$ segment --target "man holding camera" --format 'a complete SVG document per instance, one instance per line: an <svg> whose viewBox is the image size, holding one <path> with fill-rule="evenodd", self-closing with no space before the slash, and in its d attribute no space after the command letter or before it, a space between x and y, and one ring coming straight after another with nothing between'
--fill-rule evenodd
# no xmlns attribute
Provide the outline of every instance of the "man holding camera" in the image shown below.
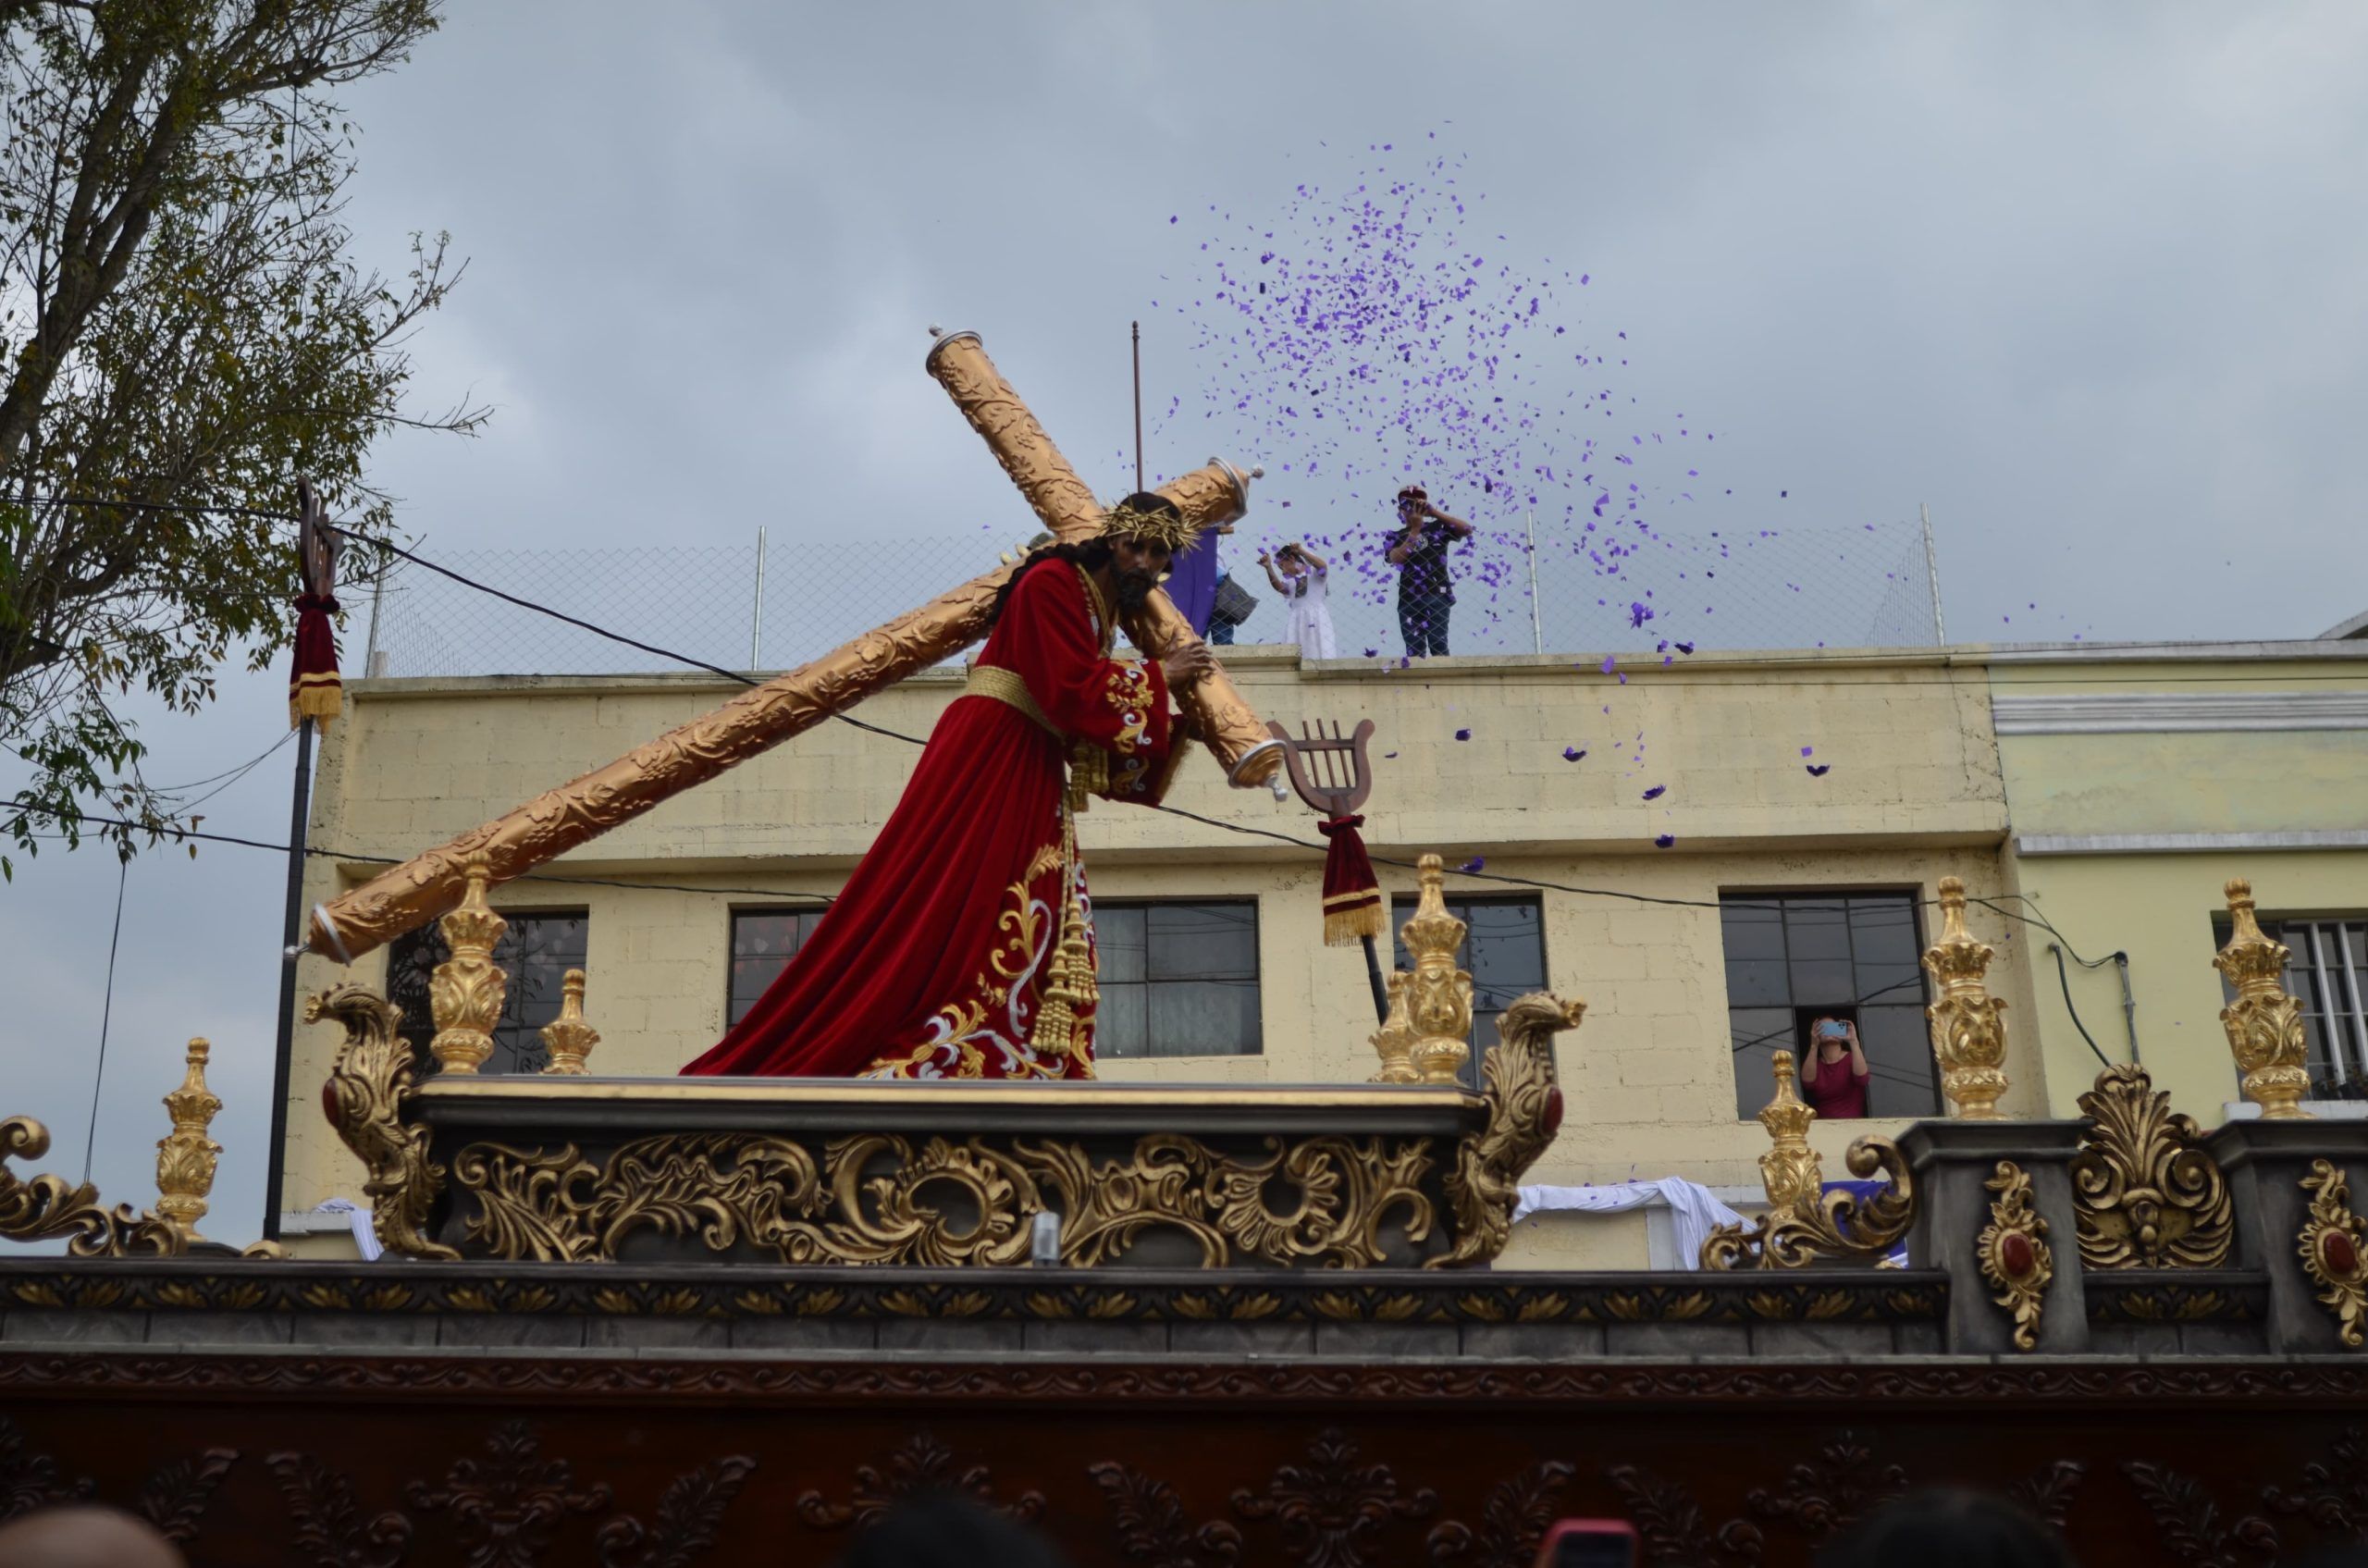
<svg viewBox="0 0 2368 1568"><path fill-rule="evenodd" d="M1430 503L1424 488L1416 484L1400 490L1397 500L1400 528L1390 536L1384 559L1401 571L1398 613L1408 657L1449 654L1448 629L1454 595L1447 558L1451 544L1474 532L1470 523L1446 513Z"/></svg>

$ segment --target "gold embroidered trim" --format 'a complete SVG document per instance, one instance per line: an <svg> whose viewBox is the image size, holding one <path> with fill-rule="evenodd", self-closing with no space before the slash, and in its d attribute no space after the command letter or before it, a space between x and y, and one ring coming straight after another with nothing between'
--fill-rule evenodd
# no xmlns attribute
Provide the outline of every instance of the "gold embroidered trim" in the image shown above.
<svg viewBox="0 0 2368 1568"><path fill-rule="evenodd" d="M1006 668L979 665L969 669L966 684L966 695L983 697L1004 703L1018 710L1048 733L1059 736L1061 733L1052 723L1038 705L1019 674Z"/></svg>
<svg viewBox="0 0 2368 1568"><path fill-rule="evenodd" d="M1077 566L1076 570L1087 594L1099 641L1102 657L1108 658L1114 650L1116 626L1111 609L1093 575L1081 566Z"/></svg>

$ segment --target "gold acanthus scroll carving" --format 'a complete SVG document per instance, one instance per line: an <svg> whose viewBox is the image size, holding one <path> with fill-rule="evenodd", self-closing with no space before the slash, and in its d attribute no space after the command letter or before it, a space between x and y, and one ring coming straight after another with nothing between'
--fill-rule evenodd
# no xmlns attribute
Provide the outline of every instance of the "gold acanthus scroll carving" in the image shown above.
<svg viewBox="0 0 2368 1568"><path fill-rule="evenodd" d="M308 1023L332 1017L346 1030L324 1091L324 1104L333 1129L366 1168L364 1191L371 1200L375 1233L386 1249L414 1256L452 1260L459 1253L427 1236L424 1228L444 1181L444 1170L429 1159L431 1130L406 1122L403 1109L416 1089L412 1044L397 1035L401 1010L358 983L348 982L307 999L303 1014Z"/></svg>
<svg viewBox="0 0 2368 1568"><path fill-rule="evenodd" d="M2102 1270L2138 1267L2220 1267L2226 1260L2234 1236L2233 1209L2222 1171L2202 1145L2202 1134L2191 1117L2169 1111L2169 1094L2152 1090L2150 1074L2136 1065L2105 1068L2078 1102L2086 1118L2078 1152L2066 1166L2073 1190L2078 1246L2085 1266Z"/></svg>
<svg viewBox="0 0 2368 1568"><path fill-rule="evenodd" d="M1984 981L1994 949L1972 937L1966 921L1967 898L1961 879L1944 876L1938 886L1944 928L1939 940L1922 955L1921 965L1941 982L1941 997L1927 1007L1928 1023L1943 1091L1963 1119L2000 1119L1997 1103L2009 1086L2003 1066L2006 1045L2003 1002L1988 994Z"/></svg>
<svg viewBox="0 0 2368 1568"><path fill-rule="evenodd" d="M570 1144L553 1152L472 1142L453 1158L453 1179L477 1206L467 1233L502 1259L567 1262L610 1261L634 1231L691 1235L719 1253L747 1246L793 1263L1007 1266L1028 1261L1034 1216L1058 1213L1063 1262L1081 1267L1107 1263L1152 1228L1185 1232L1211 1268L1246 1260L1369 1266L1387 1261L1392 1223L1411 1246L1428 1237L1435 1215L1421 1185L1431 1166L1430 1141L1326 1136L1266 1141L1264 1155L1227 1154L1186 1135L1142 1136L1128 1158L1104 1157L1060 1139L909 1140L894 1134L863 1134L830 1141L820 1159L797 1140L761 1133L660 1134L627 1142L597 1166Z"/></svg>
<svg viewBox="0 0 2368 1568"><path fill-rule="evenodd" d="M2319 1290L2316 1299L2335 1315L2340 1342L2355 1350L2363 1344L2363 1323L2368 1323L2368 1223L2350 1208L2348 1180L2343 1171L2326 1158L2315 1158L2300 1186L2310 1198L2305 1219L2298 1239L2298 1248L2306 1274Z"/></svg>
<svg viewBox="0 0 2368 1568"><path fill-rule="evenodd" d="M1473 988L1471 975L1457 963L1467 930L1465 922L1450 914L1445 907L1441 857L1426 853L1418 858L1420 891L1416 911L1404 924L1400 933L1413 964L1405 990L1408 1017L1414 1037L1409 1049L1412 1065L1420 1080L1430 1083L1455 1083L1469 1055Z"/></svg>
<svg viewBox="0 0 2368 1568"><path fill-rule="evenodd" d="M747 691L712 711L329 900L314 913L307 939L312 951L348 962L450 910L462 897L466 860L482 853L496 884L529 871L956 653L983 636L994 596L1013 569L1002 565L833 650ZM1078 504L1092 498L983 354L947 341L932 352L931 369L943 381L957 367L970 379L948 390L1055 533L1068 538L1089 531ZM1280 749L1221 671L1197 683L1183 699L1201 734L1238 785L1260 784L1279 766ZM1159 488L1198 529L1234 520L1246 512L1249 475L1215 460ZM1170 650L1183 622L1163 592L1154 592L1135 638L1154 658ZM975 396L991 405L982 415L966 401Z"/></svg>
<svg viewBox="0 0 2368 1568"><path fill-rule="evenodd" d="M2220 1015L2240 1075L2241 1093L2261 1105L2263 1119L2310 1119L2301 1103L2310 1092L2305 1037L2299 1000L2285 991L2281 979L2291 952L2260 930L2249 881L2236 878L2224 884L2233 926L2230 939L2214 961L2238 995Z"/></svg>
<svg viewBox="0 0 2368 1568"><path fill-rule="evenodd" d="M1498 1016L1499 1044L1483 1062L1488 1114L1485 1128L1461 1141L1456 1166L1447 1178L1447 1193L1457 1225L1449 1253L1427 1261L1427 1266L1452 1266L1493 1260L1509 1241L1521 1178L1550 1144L1561 1122L1564 1106L1555 1058L1555 1034L1579 1027L1586 1008L1584 1001L1564 1002L1540 992L1517 998Z"/></svg>
<svg viewBox="0 0 2368 1568"><path fill-rule="evenodd" d="M2013 1161L1999 1161L1984 1188L1998 1195L1989 1206L1989 1222L1977 1237L1977 1255L1983 1278L1997 1293L1992 1300L2008 1313L2014 1324L2013 1342L2020 1352L2035 1350L2041 1321L2044 1292L2054 1277L2053 1253L2045 1241L2050 1226L2034 1207L2030 1176Z"/></svg>
<svg viewBox="0 0 2368 1568"><path fill-rule="evenodd" d="M1845 1154L1845 1165L1855 1178L1866 1180L1882 1173L1889 1184L1862 1202L1846 1191L1824 1192L1821 1162L1806 1136L1817 1114L1797 1094L1794 1054L1781 1050L1771 1053L1775 1093L1758 1117L1771 1140L1771 1149L1759 1159L1769 1209L1757 1228L1730 1224L1714 1228L1698 1254L1701 1267L1717 1270L1799 1268L1823 1258L1856 1264L1881 1263L1906 1234L1914 1216L1915 1194L1906 1161L1893 1141L1870 1135L1855 1140Z"/></svg>

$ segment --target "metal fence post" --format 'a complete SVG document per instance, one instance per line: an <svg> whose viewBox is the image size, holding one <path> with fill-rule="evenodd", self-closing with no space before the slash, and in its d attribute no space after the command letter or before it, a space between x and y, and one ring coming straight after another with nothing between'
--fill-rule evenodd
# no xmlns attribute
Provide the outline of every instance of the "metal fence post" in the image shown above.
<svg viewBox="0 0 2368 1568"><path fill-rule="evenodd" d="M1922 540L1928 571L1928 578L1931 599L1936 646L1946 647L1946 639L1932 531L1928 504L1919 502Z"/></svg>
<svg viewBox="0 0 2368 1568"><path fill-rule="evenodd" d="M748 668L752 673L761 668L761 635L764 606L764 577L766 560L766 530L760 525L758 535L749 663Z"/></svg>

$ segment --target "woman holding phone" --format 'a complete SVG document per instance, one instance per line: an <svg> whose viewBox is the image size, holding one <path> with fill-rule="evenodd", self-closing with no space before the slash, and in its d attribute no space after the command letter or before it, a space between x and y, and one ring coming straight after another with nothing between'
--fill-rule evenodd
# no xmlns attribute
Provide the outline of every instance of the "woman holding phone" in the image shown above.
<svg viewBox="0 0 2368 1568"><path fill-rule="evenodd" d="M1802 1092L1805 1099L1822 1119L1865 1118L1868 1116L1868 1098L1870 1070L1854 1021L1826 1015L1814 1020L1810 1028L1812 1050L1801 1063Z"/></svg>

